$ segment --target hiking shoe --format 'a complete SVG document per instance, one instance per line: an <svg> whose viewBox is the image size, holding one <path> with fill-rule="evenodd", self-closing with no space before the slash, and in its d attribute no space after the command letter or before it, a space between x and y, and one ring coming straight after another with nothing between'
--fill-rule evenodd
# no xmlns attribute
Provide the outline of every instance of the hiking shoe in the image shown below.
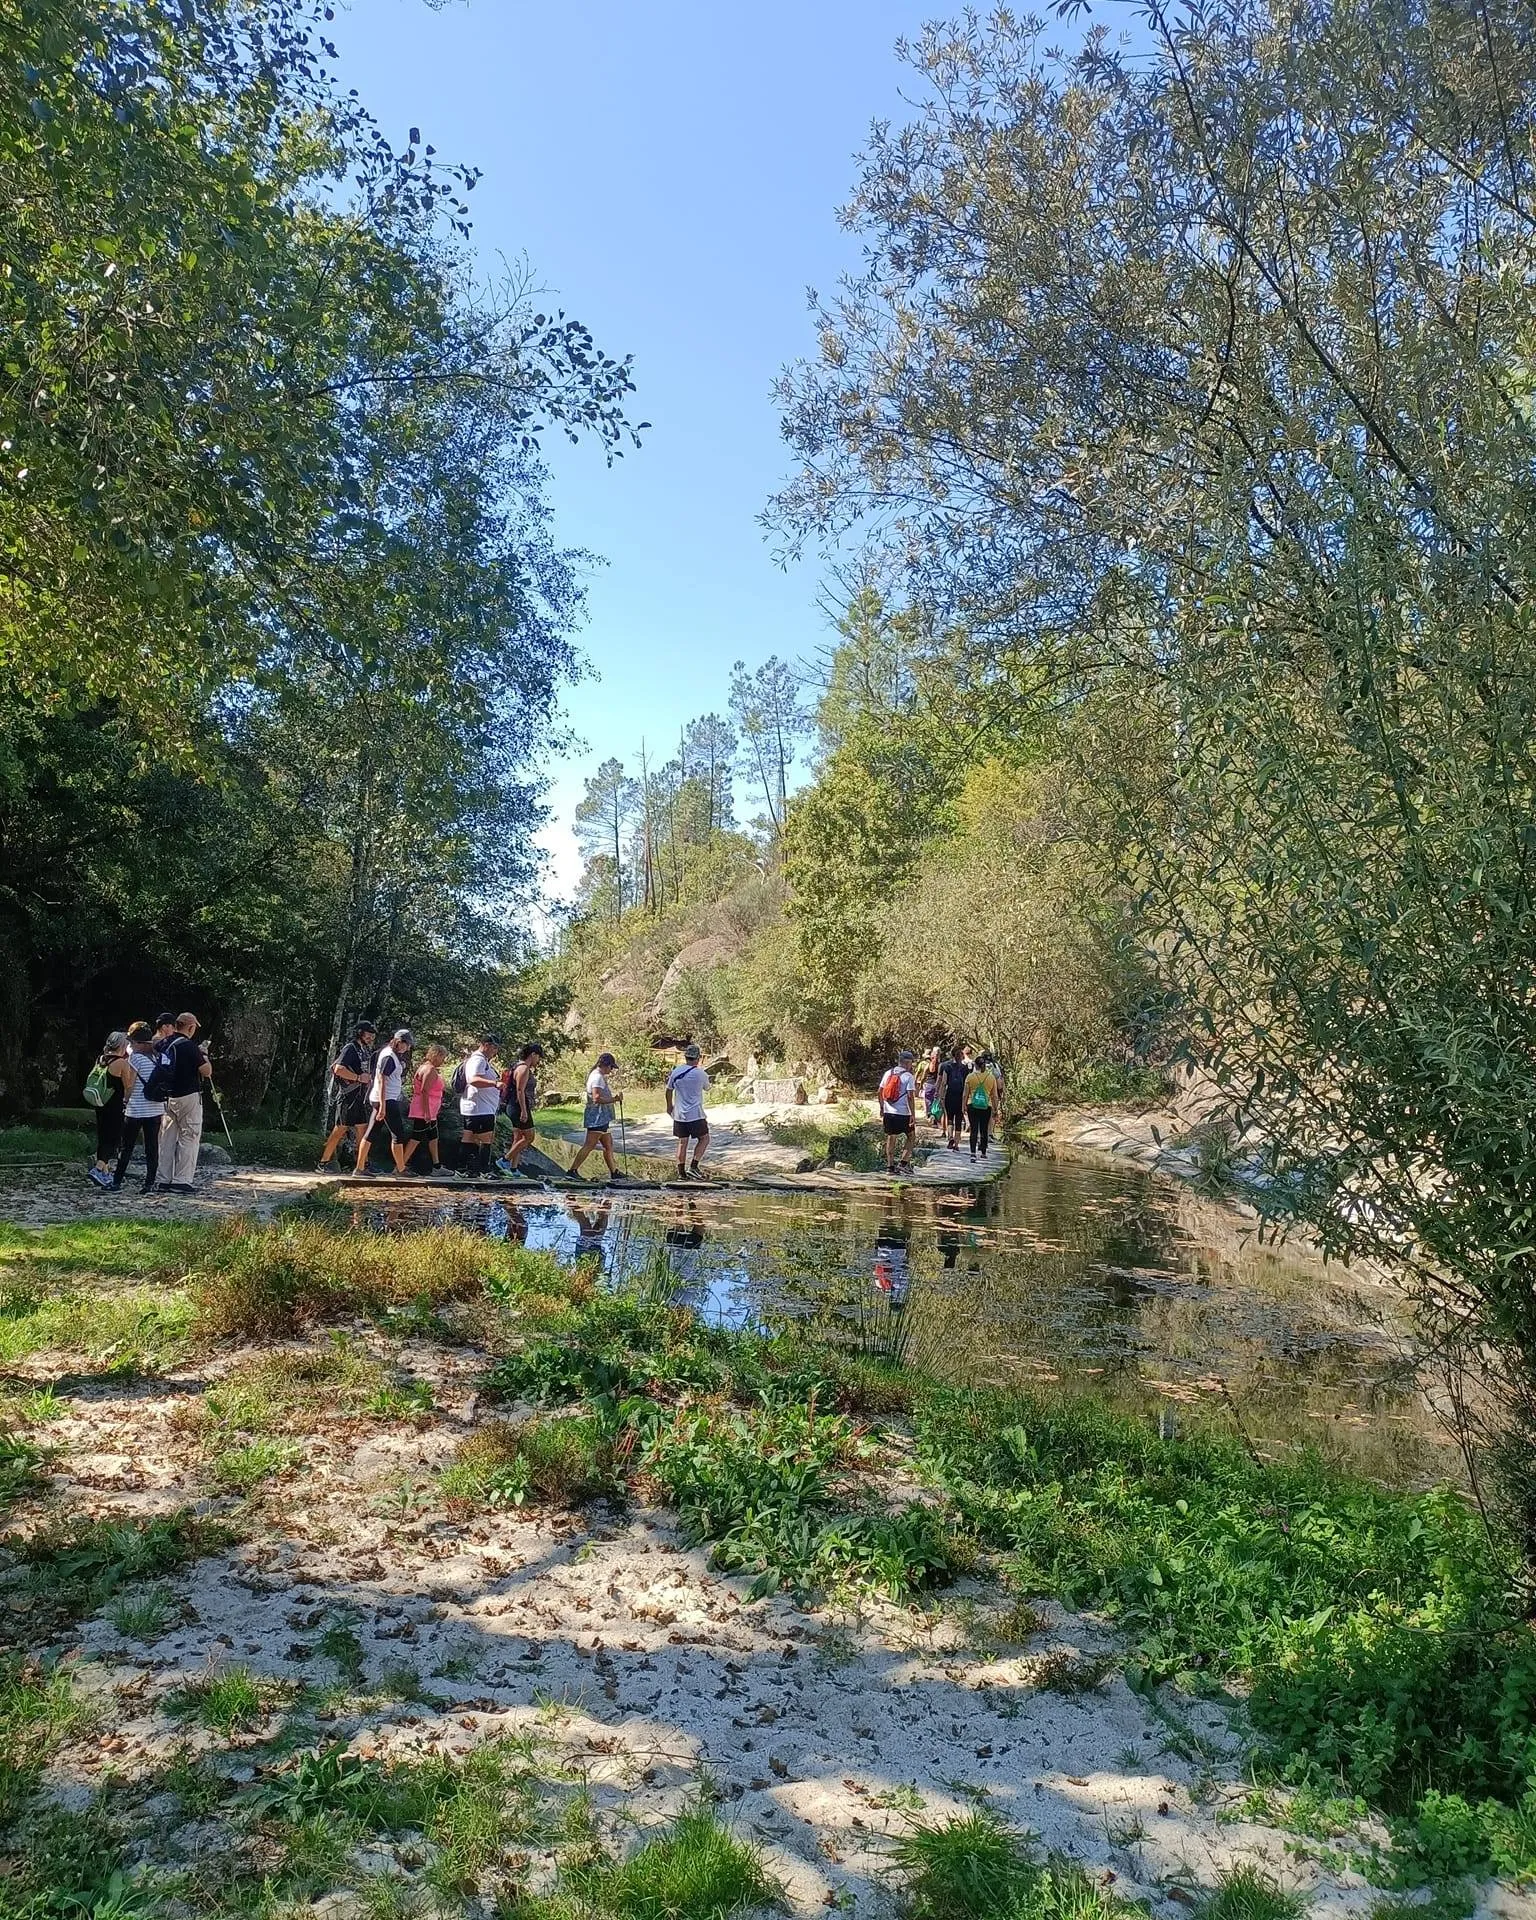
<svg viewBox="0 0 1536 1920"><path fill-rule="evenodd" d="M105 1190L112 1188L112 1176L103 1169L92 1167L88 1172L87 1177L96 1186Z"/></svg>
<svg viewBox="0 0 1536 1920"><path fill-rule="evenodd" d="M336 1174L341 1170L332 1162L323 1160L315 1165L314 1172L321 1174Z"/></svg>

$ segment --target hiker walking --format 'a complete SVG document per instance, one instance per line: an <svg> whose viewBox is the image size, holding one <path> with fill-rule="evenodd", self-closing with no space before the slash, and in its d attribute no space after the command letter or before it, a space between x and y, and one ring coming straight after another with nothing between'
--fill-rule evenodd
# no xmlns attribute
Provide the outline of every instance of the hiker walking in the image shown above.
<svg viewBox="0 0 1536 1920"><path fill-rule="evenodd" d="M943 1109L939 1089L939 1070L941 1051L939 1047L933 1046L925 1057L921 1089L921 1104L924 1117L936 1128L942 1128Z"/></svg>
<svg viewBox="0 0 1536 1920"><path fill-rule="evenodd" d="M447 1058L447 1049L435 1041L428 1046L421 1064L416 1068L409 1110L413 1158L416 1145L424 1145L434 1173L439 1169L439 1132L438 1121L445 1090L442 1068Z"/></svg>
<svg viewBox="0 0 1536 1920"><path fill-rule="evenodd" d="M910 1050L901 1050L894 1066L887 1070L879 1085L878 1097L883 1129L887 1172L894 1174L899 1166L910 1171L912 1166L913 1111L917 1090L912 1067L914 1056Z"/></svg>
<svg viewBox="0 0 1536 1920"><path fill-rule="evenodd" d="M333 1082L339 1090L335 1123L325 1143L316 1171L329 1172L333 1170L335 1157L344 1140L349 1140L355 1150L360 1144L360 1136L369 1119L368 1095L373 1078L375 1023L362 1019L354 1028L353 1036L342 1049L331 1069Z"/></svg>
<svg viewBox="0 0 1536 1920"><path fill-rule="evenodd" d="M969 1072L967 1061L948 1051L941 1062L939 1077L943 1113L949 1148L958 1152L965 1105L965 1087Z"/></svg>
<svg viewBox="0 0 1536 1920"><path fill-rule="evenodd" d="M100 1188L111 1188L112 1168L120 1147L124 1121L125 1090L122 1079L111 1070L126 1055L128 1042L125 1030L115 1030L107 1036L103 1047L86 1081L85 1100L94 1110L96 1130L96 1161L88 1171L88 1178Z"/></svg>
<svg viewBox="0 0 1536 1920"><path fill-rule="evenodd" d="M395 1030L389 1043L377 1056L369 1096L372 1115L359 1141L355 1173L361 1177L369 1173L368 1162L371 1143L375 1136L387 1137L396 1173L403 1175L409 1147L409 1129L406 1121L404 1093L415 1039L409 1028Z"/></svg>
<svg viewBox="0 0 1536 1920"><path fill-rule="evenodd" d="M142 1020L131 1025L126 1034L126 1050L110 1069L124 1090L123 1128L117 1163L110 1182L110 1191L121 1190L135 1144L142 1136L145 1155L145 1175L141 1191L147 1195L155 1190L158 1176L160 1131L164 1110L164 1096L169 1084L169 1066L155 1051L155 1029Z"/></svg>
<svg viewBox="0 0 1536 1920"><path fill-rule="evenodd" d="M537 1074L544 1057L544 1049L540 1043L528 1043L520 1049L518 1061L501 1090L502 1105L510 1120L512 1131L507 1152L498 1164L504 1173L519 1177L537 1179L537 1175L524 1172L520 1166L521 1157L535 1140L534 1116L538 1085Z"/></svg>
<svg viewBox="0 0 1536 1920"><path fill-rule="evenodd" d="M695 1043L684 1047L684 1061L669 1074L665 1086L666 1109L673 1121L673 1134L677 1141L677 1167L679 1179L699 1178L701 1161L708 1147L710 1132L705 1114L704 1097L710 1085L710 1078L700 1065L700 1049ZM693 1143L691 1165L689 1159L689 1141Z"/></svg>
<svg viewBox="0 0 1536 1920"><path fill-rule="evenodd" d="M167 1049L170 1066L170 1090L164 1104L161 1145L168 1176L161 1184L164 1189L185 1194L194 1194L197 1163L204 1122L204 1088L211 1083L212 1068L205 1049L197 1039L199 1023L195 1015L187 1011L176 1017L173 1036Z"/></svg>
<svg viewBox="0 0 1536 1920"><path fill-rule="evenodd" d="M973 1162L980 1155L984 1160L988 1152L989 1132L993 1116L999 1106L1000 1092L997 1078L991 1069L990 1056L983 1052L977 1055L975 1063L965 1082L964 1103L969 1129L970 1157Z"/></svg>
<svg viewBox="0 0 1536 1920"><path fill-rule="evenodd" d="M483 1034L455 1073L456 1090L463 1124L460 1169L467 1177L500 1177L500 1170L491 1167L496 1119L500 1098L500 1078L494 1062L501 1045L498 1035Z"/></svg>
<svg viewBox="0 0 1536 1920"><path fill-rule="evenodd" d="M586 1137L570 1168L571 1176L578 1176L585 1160L595 1147L601 1150L611 1181L621 1178L615 1163L612 1141L612 1127L617 1097L607 1076L616 1070L617 1062L610 1052L602 1052L586 1080L583 1122Z"/></svg>

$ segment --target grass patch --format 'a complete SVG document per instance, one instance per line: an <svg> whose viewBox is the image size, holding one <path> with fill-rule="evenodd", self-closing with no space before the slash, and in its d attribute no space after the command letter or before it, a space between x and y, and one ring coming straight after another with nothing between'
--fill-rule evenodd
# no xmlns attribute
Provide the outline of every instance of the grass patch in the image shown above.
<svg viewBox="0 0 1536 1920"><path fill-rule="evenodd" d="M534 1417L519 1423L493 1422L469 1436L458 1448L453 1464L441 1475L441 1488L449 1500L494 1506L520 1507L531 1502L569 1508L621 1491L612 1439L597 1416Z"/></svg>
<svg viewBox="0 0 1536 1920"><path fill-rule="evenodd" d="M290 1687L258 1676L245 1666L235 1666L190 1682L167 1695L165 1706L169 1718L179 1722L193 1721L228 1738L237 1732L250 1731L266 1719L292 1695Z"/></svg>
<svg viewBox="0 0 1536 1920"><path fill-rule="evenodd" d="M149 1642L161 1638L178 1616L179 1610L174 1598L166 1587L159 1586L124 1594L108 1607L108 1617L115 1630L124 1637Z"/></svg>
<svg viewBox="0 0 1536 1920"><path fill-rule="evenodd" d="M1306 1897L1295 1890L1284 1889L1269 1875L1255 1865L1244 1862L1220 1873L1218 1887L1201 1901L1198 1911L1202 1920L1300 1920L1307 1907Z"/></svg>
<svg viewBox="0 0 1536 1920"><path fill-rule="evenodd" d="M49 1753L82 1717L66 1668L18 1656L0 1657L0 1828L13 1820L34 1788Z"/></svg>
<svg viewBox="0 0 1536 1920"><path fill-rule="evenodd" d="M755 1908L779 1905L781 1894L757 1849L735 1837L707 1807L686 1809L668 1830L647 1840L619 1864L606 1864L567 1876L573 1890L601 1915L623 1916L623 1920L726 1920Z"/></svg>
<svg viewBox="0 0 1536 1920"><path fill-rule="evenodd" d="M1146 1909L1118 1898L1074 1862L1055 1857L1040 1862L1028 1837L1009 1828L992 1811L981 1809L943 1824L920 1825L896 1843L894 1863L907 1876L902 1911L912 1920L1140 1920Z"/></svg>
<svg viewBox="0 0 1536 1920"><path fill-rule="evenodd" d="M43 1450L23 1436L0 1428L0 1512L5 1511L24 1495L33 1491L41 1485L42 1477L38 1470L44 1458Z"/></svg>
<svg viewBox="0 0 1536 1920"><path fill-rule="evenodd" d="M188 1349L193 1317L192 1302L178 1290L153 1287L134 1287L112 1292L89 1292L73 1288L51 1293L36 1281L24 1279L0 1283L0 1364L11 1363L41 1351L68 1351L118 1371L152 1372L183 1357Z"/></svg>
<svg viewBox="0 0 1536 1920"><path fill-rule="evenodd" d="M208 1445L221 1445L310 1429L329 1416L361 1414L386 1381L385 1367L356 1342L334 1335L327 1345L318 1348L273 1352L239 1364L207 1391L199 1405L189 1411L187 1423L202 1433Z"/></svg>
<svg viewBox="0 0 1536 1920"><path fill-rule="evenodd" d="M197 1558L229 1543L230 1529L183 1511L146 1520L74 1519L43 1527L27 1535L11 1534L0 1542L15 1564L0 1586L0 1632L9 1644L40 1644L75 1621L99 1609L123 1588L173 1572Z"/></svg>
<svg viewBox="0 0 1536 1920"><path fill-rule="evenodd" d="M1518 1803L1536 1767L1536 1634L1513 1601L1509 1572L1468 1507L1447 1490L1420 1495L1386 1492L1308 1460L1260 1466L1237 1443L1201 1434L1163 1443L1150 1424L1090 1403L931 1389L920 1397L916 1415L919 1467L944 1490L983 1543L1008 1556L1011 1586L1109 1613L1134 1646L1133 1684L1175 1678L1192 1685L1237 1678L1250 1685L1249 1712L1278 1774L1299 1781L1331 1781L1389 1810L1408 1812L1429 1789Z"/></svg>
<svg viewBox="0 0 1536 1920"><path fill-rule="evenodd" d="M222 1449L211 1458L208 1470L209 1483L218 1491L246 1495L292 1468L302 1457L302 1448L295 1444L260 1438L248 1443Z"/></svg>
<svg viewBox="0 0 1536 1920"><path fill-rule="evenodd" d="M445 1227L399 1236L343 1231L339 1225L312 1218L290 1218L263 1229L240 1223L221 1229L189 1284L198 1309L200 1330L210 1338L287 1336L316 1321L360 1315L381 1315L413 1307L431 1308L480 1295L486 1275L503 1262L490 1242L461 1228Z"/></svg>

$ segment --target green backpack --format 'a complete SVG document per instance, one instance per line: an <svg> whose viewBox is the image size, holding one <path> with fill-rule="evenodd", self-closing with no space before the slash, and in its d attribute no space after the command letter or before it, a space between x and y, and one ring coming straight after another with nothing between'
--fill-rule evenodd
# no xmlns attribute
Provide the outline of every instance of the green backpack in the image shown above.
<svg viewBox="0 0 1536 1920"><path fill-rule="evenodd" d="M113 1096L114 1082L106 1064L100 1061L89 1072L83 1091L83 1097L86 1104L93 1108L100 1108L109 1104Z"/></svg>

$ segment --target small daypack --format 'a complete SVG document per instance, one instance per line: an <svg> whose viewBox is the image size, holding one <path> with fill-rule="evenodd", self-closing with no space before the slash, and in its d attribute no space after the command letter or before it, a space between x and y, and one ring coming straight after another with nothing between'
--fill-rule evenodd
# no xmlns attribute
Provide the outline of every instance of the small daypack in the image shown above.
<svg viewBox="0 0 1536 1920"><path fill-rule="evenodd" d="M883 1103L892 1104L903 1096L902 1078L899 1069L893 1068L884 1075L879 1088L879 1098Z"/></svg>
<svg viewBox="0 0 1536 1920"><path fill-rule="evenodd" d="M155 1066L142 1083L143 1096L147 1101L161 1103L170 1097L174 1081L174 1071L172 1058L167 1052L156 1056Z"/></svg>
<svg viewBox="0 0 1536 1920"><path fill-rule="evenodd" d="M979 1111L990 1109L990 1098L984 1085L978 1085L971 1095L969 1104L971 1109Z"/></svg>
<svg viewBox="0 0 1536 1920"><path fill-rule="evenodd" d="M465 1060L460 1060L454 1069L448 1083L450 1096L456 1100L466 1099L469 1089Z"/></svg>
<svg viewBox="0 0 1536 1920"><path fill-rule="evenodd" d="M89 1073L83 1089L83 1097L86 1104L93 1108L102 1108L109 1104L113 1096L114 1081L105 1062L99 1060Z"/></svg>

